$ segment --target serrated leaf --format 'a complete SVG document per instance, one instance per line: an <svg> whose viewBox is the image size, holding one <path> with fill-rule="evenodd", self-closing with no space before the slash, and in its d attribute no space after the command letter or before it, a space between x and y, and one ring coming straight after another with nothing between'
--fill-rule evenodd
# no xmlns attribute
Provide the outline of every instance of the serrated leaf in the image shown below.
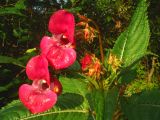
<svg viewBox="0 0 160 120"><path fill-rule="evenodd" d="M72 77L60 76L59 79L63 87L63 92L66 93L66 92L79 94L83 96L85 96L87 92L88 87L87 86L86 80L81 76L79 74L75 74L75 78L73 75Z"/></svg>
<svg viewBox="0 0 160 120"><path fill-rule="evenodd" d="M129 120L159 120L160 116L160 90L151 90L153 91L148 91L144 92L141 94L134 95L129 98L126 98L122 97L121 100L121 107L124 114L128 119Z"/></svg>
<svg viewBox="0 0 160 120"><path fill-rule="evenodd" d="M62 109L71 108L69 109L74 108L77 106L83 105L81 104L85 101L84 100L83 96L79 95L80 94L70 93L66 93L61 95L58 97L58 100L56 104L58 106Z"/></svg>
<svg viewBox="0 0 160 120"><path fill-rule="evenodd" d="M25 67L21 62L16 59L11 57L5 56L0 55L0 63L9 63L22 67L26 68Z"/></svg>
<svg viewBox="0 0 160 120"><path fill-rule="evenodd" d="M117 106L118 93L118 89L114 88L113 89L105 91L103 90L97 90L93 91L89 94L87 95L89 103L90 103L91 109L91 110L95 112L95 116L92 116L97 120L112 120L113 115L115 110L116 104Z"/></svg>
<svg viewBox="0 0 160 120"><path fill-rule="evenodd" d="M104 117L104 120L112 120L112 118L116 108L118 99L118 89L116 88L112 88L114 89L110 89L107 93L106 91L105 98L105 109L104 114L106 114L102 117Z"/></svg>
<svg viewBox="0 0 160 120"><path fill-rule="evenodd" d="M149 40L150 34L149 25L148 23L147 8L146 0L139 0L139 3L137 7L131 20L131 22L129 26L126 31L123 32L118 39L115 44L113 48L113 53L123 62L123 66L126 67L128 66L139 59L145 55L147 48Z"/></svg>
<svg viewBox="0 0 160 120"><path fill-rule="evenodd" d="M84 106L89 108L89 105L87 100L86 97L85 97L88 92L88 87L87 80L84 78L79 74L74 73L76 74L67 77L65 76L60 76L59 79L63 87L62 92L63 93L73 93L77 94L82 95L84 100L83 105Z"/></svg>

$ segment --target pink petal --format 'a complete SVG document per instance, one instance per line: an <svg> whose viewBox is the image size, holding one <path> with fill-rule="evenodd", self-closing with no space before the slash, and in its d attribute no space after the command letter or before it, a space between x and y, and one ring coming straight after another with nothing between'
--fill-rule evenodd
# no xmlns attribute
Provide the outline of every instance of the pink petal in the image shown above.
<svg viewBox="0 0 160 120"><path fill-rule="evenodd" d="M36 80L34 81L41 80L45 80L49 85L50 83L50 79L48 67L48 62L46 58L46 57L43 56L43 55L40 55L36 56L30 59L26 66L26 73L29 79L32 80Z"/></svg>
<svg viewBox="0 0 160 120"><path fill-rule="evenodd" d="M70 48L65 48L58 46L53 46L50 50L47 55L47 58L51 66L55 68L56 69L61 69L66 68L70 66L75 62L76 58L76 53L74 49Z"/></svg>
<svg viewBox="0 0 160 120"><path fill-rule="evenodd" d="M43 112L53 107L55 104L57 100L57 95L55 93L48 89L44 90L40 90L36 88L34 88L33 86L26 84L24 84L20 86L19 91L19 97L21 101L33 114Z"/></svg>
<svg viewBox="0 0 160 120"><path fill-rule="evenodd" d="M51 47L54 45L57 45L58 44L57 40L58 41L56 38L52 37L44 36L41 41L40 44L41 51L43 55L46 55Z"/></svg>
<svg viewBox="0 0 160 120"><path fill-rule="evenodd" d="M72 14L69 12L65 10L60 10L56 12L50 17L48 28L51 33L56 35L58 34L62 34L68 38L69 42L74 43L74 31L75 23L73 14Z"/></svg>

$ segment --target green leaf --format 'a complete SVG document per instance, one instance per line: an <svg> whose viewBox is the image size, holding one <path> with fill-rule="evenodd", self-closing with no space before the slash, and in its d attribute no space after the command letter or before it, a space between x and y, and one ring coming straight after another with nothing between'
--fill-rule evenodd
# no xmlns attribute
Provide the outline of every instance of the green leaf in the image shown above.
<svg viewBox="0 0 160 120"><path fill-rule="evenodd" d="M73 76L68 77L64 76L60 76L59 79L63 87L63 92L66 93L74 93L79 94L83 96L85 96L87 92L88 88L86 79L85 79L80 75L75 73L75 76L71 75Z"/></svg>
<svg viewBox="0 0 160 120"><path fill-rule="evenodd" d="M16 7L4 7L0 8L0 16L3 15L8 15L13 14L14 15L25 16L19 11L21 10L14 8Z"/></svg>
<svg viewBox="0 0 160 120"><path fill-rule="evenodd" d="M83 9L80 7L74 7L66 10L70 11L68 12L76 13L81 11Z"/></svg>
<svg viewBox="0 0 160 120"><path fill-rule="evenodd" d="M138 65L134 65L129 68L126 68L121 71L119 80L117 81L121 84L128 84L134 80L135 78L136 80L137 74L137 69Z"/></svg>
<svg viewBox="0 0 160 120"><path fill-rule="evenodd" d="M95 90L91 92L91 93L87 95L89 103L90 103L91 109L91 110L95 112L95 116L93 116L94 120L96 117L96 120L112 120L113 114L115 110L117 104L118 94L118 89L114 88L112 89L107 91L99 90Z"/></svg>
<svg viewBox="0 0 160 120"><path fill-rule="evenodd" d="M11 57L5 56L0 55L0 63L10 63L21 67L25 68L25 67L21 62L16 59Z"/></svg>
<svg viewBox="0 0 160 120"><path fill-rule="evenodd" d="M11 83L10 81L9 83L5 85L4 83L4 85L0 85L0 94L2 92L6 92L4 91L8 92L10 91L8 90L13 91L13 87L14 89L17 85L18 87L22 80L21 79L21 78L16 77L16 78L13 79ZM8 75L8 74L7 73L7 75ZM2 80L2 82L3 82L3 81ZM17 92L16 93L17 95ZM10 95L11 97L11 94Z"/></svg>
<svg viewBox="0 0 160 120"><path fill-rule="evenodd" d="M78 71L82 68L81 67L78 61L76 60L73 65L72 65L68 68L67 69L69 70Z"/></svg>
<svg viewBox="0 0 160 120"><path fill-rule="evenodd" d="M108 91L107 92L106 94L105 92L105 109L103 117L104 117L104 120L112 120L113 115L117 106L118 96L118 89L116 88L114 88Z"/></svg>
<svg viewBox="0 0 160 120"><path fill-rule="evenodd" d="M148 91L144 92L141 94L134 95L129 98L124 98L126 97L121 98L121 107L124 114L128 119L129 120L159 120L160 116L160 90L151 90L153 91Z"/></svg>
<svg viewBox="0 0 160 120"><path fill-rule="evenodd" d="M87 100L86 97L85 97L88 92L88 87L87 80L85 79L80 75L75 73L74 76L72 73L72 75L67 77L65 76L60 76L59 79L63 87L63 88L62 92L65 93L73 93L78 94L82 96L83 96L84 102L83 101L83 106L87 107L88 109L89 107L89 105Z"/></svg>
<svg viewBox="0 0 160 120"><path fill-rule="evenodd" d="M25 53L31 53L37 50L35 49L37 48L30 48L32 49L27 49Z"/></svg>
<svg viewBox="0 0 160 120"><path fill-rule="evenodd" d="M0 92L3 92L9 90L5 87L0 86Z"/></svg>
<svg viewBox="0 0 160 120"><path fill-rule="evenodd" d="M99 120L103 120L104 108L105 105L104 100L104 91L98 90L94 90L96 91L93 91L89 94L87 95L89 103L91 107L91 111L94 113L92 117L94 118L92 119Z"/></svg>
<svg viewBox="0 0 160 120"><path fill-rule="evenodd" d="M58 97L58 100L56 104L58 106L62 109L71 108L75 108L76 106L80 106L84 101L84 100L83 96L79 95L80 94L70 93L66 93L61 95Z"/></svg>
<svg viewBox="0 0 160 120"><path fill-rule="evenodd" d="M27 64L28 60L37 55L36 51L32 51L31 53L31 51L29 52L27 51L24 55L18 58L17 60L21 62L25 65Z"/></svg>
<svg viewBox="0 0 160 120"><path fill-rule="evenodd" d="M22 10L26 9L25 1L27 0L20 0L17 2L16 3L14 6L15 7L4 7L0 8L0 15L8 15L13 14L14 15L25 16L21 13L21 9Z"/></svg>
<svg viewBox="0 0 160 120"><path fill-rule="evenodd" d="M36 114L32 114L23 106L21 102L17 100L15 101L14 101L5 107L0 110L0 118L3 120L64 120L87 120L88 116L89 118L89 113L88 109L85 109L81 104L83 101L82 97L80 95L74 94L69 94L68 92L68 94L60 96L57 103L52 109L42 113Z"/></svg>
<svg viewBox="0 0 160 120"><path fill-rule="evenodd" d="M146 52L149 40L150 34L149 25L148 23L147 8L146 0L139 0L139 3L137 7L131 20L131 22L129 26L126 31L123 32L118 39L115 44L113 48L113 52L123 63L124 67L126 67L138 60L146 54Z"/></svg>
<svg viewBox="0 0 160 120"><path fill-rule="evenodd" d="M17 1L15 5L16 9L25 9L26 8L25 1L27 0L19 0L18 3Z"/></svg>

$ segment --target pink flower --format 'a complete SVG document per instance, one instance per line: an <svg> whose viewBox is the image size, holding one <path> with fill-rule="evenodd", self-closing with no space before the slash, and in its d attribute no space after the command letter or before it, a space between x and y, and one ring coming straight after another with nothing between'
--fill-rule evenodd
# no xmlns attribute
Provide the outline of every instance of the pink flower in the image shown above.
<svg viewBox="0 0 160 120"><path fill-rule="evenodd" d="M74 43L74 29L75 25L74 16L69 12L65 10L60 10L56 12L50 17L48 28L51 33L55 35L59 35L60 34L68 39L69 42Z"/></svg>
<svg viewBox="0 0 160 120"><path fill-rule="evenodd" d="M46 37L46 36L42 38L40 45L41 51L43 55L45 55L49 63L54 69L59 70L57 69L62 69L66 68L70 66L75 62L76 58L76 53L74 49L70 48L70 44L65 45L61 44L61 42L60 38L50 37Z"/></svg>
<svg viewBox="0 0 160 120"><path fill-rule="evenodd" d="M57 100L57 96L56 93L49 89L50 85L50 77L48 67L48 62L45 56L43 55L39 55L30 59L28 63L27 64L26 69L26 73L29 79L33 80L33 81L32 85L24 84L19 88L19 97L21 101L32 113L36 113L43 112L51 108L55 104Z"/></svg>
<svg viewBox="0 0 160 120"><path fill-rule="evenodd" d="M41 50L41 54L45 55L49 63L53 68L57 70L66 68L70 66L75 62L76 58L76 53L74 49L72 48L72 44L76 44L74 42L74 28L75 24L74 17L72 14L65 10L59 10L52 15L49 21L48 29L53 35L52 37L44 36L41 41L40 46Z"/></svg>
<svg viewBox="0 0 160 120"><path fill-rule="evenodd" d="M37 81L41 80L45 80L49 85L50 83L50 79L48 67L48 62L46 58L47 57L42 56L44 55L39 55L37 56L36 56L30 59L26 66L26 73L29 79L32 80Z"/></svg>
<svg viewBox="0 0 160 120"><path fill-rule="evenodd" d="M53 37L44 36L41 41L40 43L41 53L42 54L46 56L48 52L53 45L58 45L59 44L58 39L57 39Z"/></svg>
<svg viewBox="0 0 160 120"><path fill-rule="evenodd" d="M59 69L67 68L68 67L73 64L76 59L76 53L74 49L70 48L64 48L60 46L53 46L50 50L47 55L47 58L52 67L53 67L58 70Z"/></svg>
<svg viewBox="0 0 160 120"><path fill-rule="evenodd" d="M55 104L57 100L57 96L56 93L55 93L49 89L46 88L46 89L41 86L44 84L38 85L32 85L24 84L20 86L19 91L19 97L21 101L33 114L43 112L53 107ZM39 82L41 82L40 80Z"/></svg>
<svg viewBox="0 0 160 120"><path fill-rule="evenodd" d="M49 109L54 106L57 100L57 95L59 95L62 91L62 87L59 81L55 78L51 79L50 76L48 66L51 65L55 70L66 68L73 64L76 59L76 53L74 49L73 49L71 45L74 44L74 16L70 13L64 10L59 10L52 15L49 22L49 30L53 35L52 37L44 36L41 41L40 46L41 50L41 54L34 57L30 59L26 66L26 73L29 79L33 81L32 85L24 84L19 88L19 97L21 101L32 113L36 113L43 112Z"/></svg>

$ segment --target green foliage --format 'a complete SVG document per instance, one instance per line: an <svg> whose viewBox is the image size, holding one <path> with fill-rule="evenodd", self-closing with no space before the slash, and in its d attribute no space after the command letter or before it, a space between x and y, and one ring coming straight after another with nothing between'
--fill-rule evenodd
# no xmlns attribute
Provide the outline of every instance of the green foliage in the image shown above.
<svg viewBox="0 0 160 120"><path fill-rule="evenodd" d="M146 54L146 52L149 40L150 34L148 22L147 11L147 7L146 0L141 0L138 5L135 11L130 24L128 28L122 33L116 42L113 48L113 52L123 63L123 67L126 67L132 64L138 60Z"/></svg>
<svg viewBox="0 0 160 120"><path fill-rule="evenodd" d="M17 15L24 16L21 12L22 9L23 11L26 7L25 3L24 5L25 0L21 0L17 1L15 5L13 6L15 7L4 7L0 8L0 17L1 15L5 15L10 14L8 15L12 14Z"/></svg>
<svg viewBox="0 0 160 120"><path fill-rule="evenodd" d="M66 93L76 93L81 95L84 96L87 94L88 87L87 84L86 79L80 75L76 74L76 75L68 77L64 76L60 76L59 79L62 84L63 88L63 92Z"/></svg>
<svg viewBox="0 0 160 120"><path fill-rule="evenodd" d="M56 105L54 108L44 113L36 114L36 115L29 113L29 111L22 105L20 101L14 101L10 104L0 110L0 117L5 120L14 120L18 119L22 120L26 119L30 120L34 119L41 120L46 120L44 119L52 120L53 118L56 120L66 119L73 120L77 119L78 120L87 119L89 114L89 113L87 105L88 104L83 102L87 102L84 99L85 94L87 89L85 82L82 81L78 79L63 77L64 76L60 76L60 80L63 86L63 93L60 97L59 95L58 101ZM86 106L83 106L83 103L85 104L84 105ZM0 89L3 90L4 92L4 89ZM14 113L13 111L14 109ZM84 96L81 96L82 95Z"/></svg>
<svg viewBox="0 0 160 120"><path fill-rule="evenodd" d="M26 5L25 4L26 0L18 0L15 5L16 10L17 9L21 9L22 10L26 9Z"/></svg>
<svg viewBox="0 0 160 120"><path fill-rule="evenodd" d="M14 7L9 7L5 8L0 8L0 16L3 15L12 14L16 15L23 16L23 15L19 10Z"/></svg>
<svg viewBox="0 0 160 120"><path fill-rule="evenodd" d="M107 11L109 7L109 5L112 0L97 0L96 3L97 8L101 11Z"/></svg>
<svg viewBox="0 0 160 120"><path fill-rule="evenodd" d="M159 94L160 96L160 91L158 90L154 90L150 91L147 91L140 94L135 95L129 98L122 98L121 101L122 107L121 105L122 111L123 111L125 116L130 120L158 120L160 117L160 104L159 100L160 98Z"/></svg>
<svg viewBox="0 0 160 120"><path fill-rule="evenodd" d="M1 85L0 88L0 93L9 91L9 89L11 89L15 87L15 86L20 84L21 82L22 81L18 78L14 78L13 81L14 82L9 82L9 83L5 85ZM2 75L4 75L3 73Z"/></svg>
<svg viewBox="0 0 160 120"><path fill-rule="evenodd" d="M85 108L83 106L79 106L83 100L81 96L79 95L73 94L69 94L65 95L65 94L58 98L58 102L54 108L46 112L37 114L32 114L24 107L20 101L14 101L6 106L7 107L3 107L0 111L0 118L4 120L39 120L53 120L54 117L54 120L63 120L61 119L70 120L83 120L87 119L89 115L89 111ZM76 101L75 99L76 97Z"/></svg>
<svg viewBox="0 0 160 120"><path fill-rule="evenodd" d="M121 72L119 80L119 83L124 84L126 84L130 83L130 82L135 80L137 76L137 65L135 65L130 68L131 69L126 69L122 71Z"/></svg>
<svg viewBox="0 0 160 120"><path fill-rule="evenodd" d="M132 96L134 94L139 93L143 91L151 90L157 88L158 88L158 84L153 82L148 82L148 81L144 79L145 80L135 80L129 84L127 86L125 90L125 91L124 95L128 97Z"/></svg>
<svg viewBox="0 0 160 120"><path fill-rule="evenodd" d="M91 93L87 95L87 97L91 107L91 109L93 112L93 113L92 117L97 120L111 120L113 116L115 109L117 105L118 95L118 90L115 88L108 91L98 90L96 90L92 91Z"/></svg>
<svg viewBox="0 0 160 120"><path fill-rule="evenodd" d="M22 63L16 59L11 57L5 56L0 56L0 63L9 63L22 67L26 67L22 64L24 63Z"/></svg>

